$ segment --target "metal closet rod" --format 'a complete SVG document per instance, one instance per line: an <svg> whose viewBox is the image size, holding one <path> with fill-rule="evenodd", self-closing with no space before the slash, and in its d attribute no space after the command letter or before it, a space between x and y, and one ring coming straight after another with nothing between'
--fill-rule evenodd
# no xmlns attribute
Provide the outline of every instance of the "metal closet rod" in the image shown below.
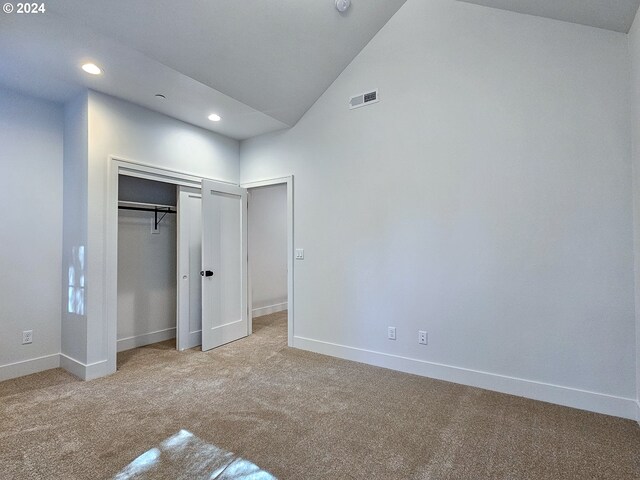
<svg viewBox="0 0 640 480"><path fill-rule="evenodd" d="M118 209L127 210L141 211L145 211L154 212L155 216L154 223L155 221L155 228L157 231L158 226L167 214L176 214L177 212L173 206L163 205L156 205L133 202L118 202L121 203L126 203L130 205L118 205ZM164 214L158 219L158 213ZM129 206L131 205L140 205L138 206Z"/></svg>
<svg viewBox="0 0 640 480"><path fill-rule="evenodd" d="M172 205L166 205L146 203L129 201L123 200L119 200L118 205L118 209L136 210L145 211L154 211L157 209L162 209L163 211L169 209L175 209L176 207Z"/></svg>
<svg viewBox="0 0 640 480"><path fill-rule="evenodd" d="M164 213L169 213L173 214L178 213L174 210L170 210L175 207L142 207L122 206L118 206L118 209L126 210L143 211L155 212Z"/></svg>

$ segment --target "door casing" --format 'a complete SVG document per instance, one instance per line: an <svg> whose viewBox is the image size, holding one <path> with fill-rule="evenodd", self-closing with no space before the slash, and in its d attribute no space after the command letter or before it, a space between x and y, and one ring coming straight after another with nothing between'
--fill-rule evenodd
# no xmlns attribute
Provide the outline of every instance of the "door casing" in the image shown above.
<svg viewBox="0 0 640 480"><path fill-rule="evenodd" d="M106 194L105 237L104 308L105 329L107 340L107 363L106 374L115 373L117 366L117 290L118 206L118 175L126 175L199 189L203 178L193 174L154 166L116 156L109 156ZM294 303L294 208L294 175L243 183L239 186L247 189L283 183L287 185L287 235L288 267L288 346L293 347L295 314ZM251 313L251 301L250 288L248 288L248 308ZM213 181L236 185L219 179L209 178ZM249 315L249 333L251 333L251 315Z"/></svg>
<svg viewBox="0 0 640 480"><path fill-rule="evenodd" d="M294 178L291 174L290 176L280 177L245 183L241 184L240 186L247 189L251 194L251 189L261 187L274 185L285 184L287 191L287 273L288 341L288 346L293 348L294 330L294 267L295 263L294 252ZM249 311L249 328L251 333L252 327L252 304L251 285L250 281L251 277L251 258L250 255L248 259L249 277L248 299ZM249 194L249 222L251 222L251 197Z"/></svg>
<svg viewBox="0 0 640 480"><path fill-rule="evenodd" d="M104 283L104 295L103 314L107 345L105 374L115 373L117 367L117 293L118 223L118 175L125 175L199 189L201 188L202 177L190 173L177 171L150 165L116 156L110 156L107 167L108 171L107 175L105 229L105 245L104 256L105 260ZM218 179L209 179L214 181L234 185L238 185Z"/></svg>

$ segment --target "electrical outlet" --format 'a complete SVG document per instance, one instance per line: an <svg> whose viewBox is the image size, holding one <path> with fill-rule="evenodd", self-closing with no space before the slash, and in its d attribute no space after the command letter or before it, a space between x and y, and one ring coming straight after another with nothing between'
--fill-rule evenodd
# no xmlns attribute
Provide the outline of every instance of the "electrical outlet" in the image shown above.
<svg viewBox="0 0 640 480"><path fill-rule="evenodd" d="M23 331L22 344L31 344L33 340L33 331L31 330L26 330L28 331Z"/></svg>
<svg viewBox="0 0 640 480"><path fill-rule="evenodd" d="M419 331L418 334L418 343L420 344L427 345L428 343L428 336L426 331Z"/></svg>
<svg viewBox="0 0 640 480"><path fill-rule="evenodd" d="M295 258L298 260L303 260L304 258L304 249L296 249L295 252Z"/></svg>
<svg viewBox="0 0 640 480"><path fill-rule="evenodd" d="M396 340L396 327L388 327L388 339L391 340Z"/></svg>

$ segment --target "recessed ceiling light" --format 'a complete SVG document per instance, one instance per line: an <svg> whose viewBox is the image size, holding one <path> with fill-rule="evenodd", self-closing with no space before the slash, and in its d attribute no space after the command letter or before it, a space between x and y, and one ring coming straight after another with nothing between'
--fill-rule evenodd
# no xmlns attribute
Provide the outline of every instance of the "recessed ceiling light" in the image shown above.
<svg viewBox="0 0 640 480"><path fill-rule="evenodd" d="M92 63L87 63L83 65L82 64L82 69L86 72L93 75L98 75L102 73L102 70L96 65Z"/></svg>
<svg viewBox="0 0 640 480"><path fill-rule="evenodd" d="M213 113L208 116L208 119L211 121L217 122L221 120L221 117L218 115L214 113Z"/></svg>

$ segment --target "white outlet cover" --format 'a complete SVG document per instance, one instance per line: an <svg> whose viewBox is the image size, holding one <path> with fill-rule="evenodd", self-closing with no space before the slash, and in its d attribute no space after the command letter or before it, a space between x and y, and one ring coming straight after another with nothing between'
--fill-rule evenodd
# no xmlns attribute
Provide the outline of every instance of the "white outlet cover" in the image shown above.
<svg viewBox="0 0 640 480"><path fill-rule="evenodd" d="M298 260L303 260L304 258L304 249L296 249L295 252L295 258Z"/></svg>
<svg viewBox="0 0 640 480"><path fill-rule="evenodd" d="M388 339L392 340L396 340L396 327L388 327Z"/></svg>

